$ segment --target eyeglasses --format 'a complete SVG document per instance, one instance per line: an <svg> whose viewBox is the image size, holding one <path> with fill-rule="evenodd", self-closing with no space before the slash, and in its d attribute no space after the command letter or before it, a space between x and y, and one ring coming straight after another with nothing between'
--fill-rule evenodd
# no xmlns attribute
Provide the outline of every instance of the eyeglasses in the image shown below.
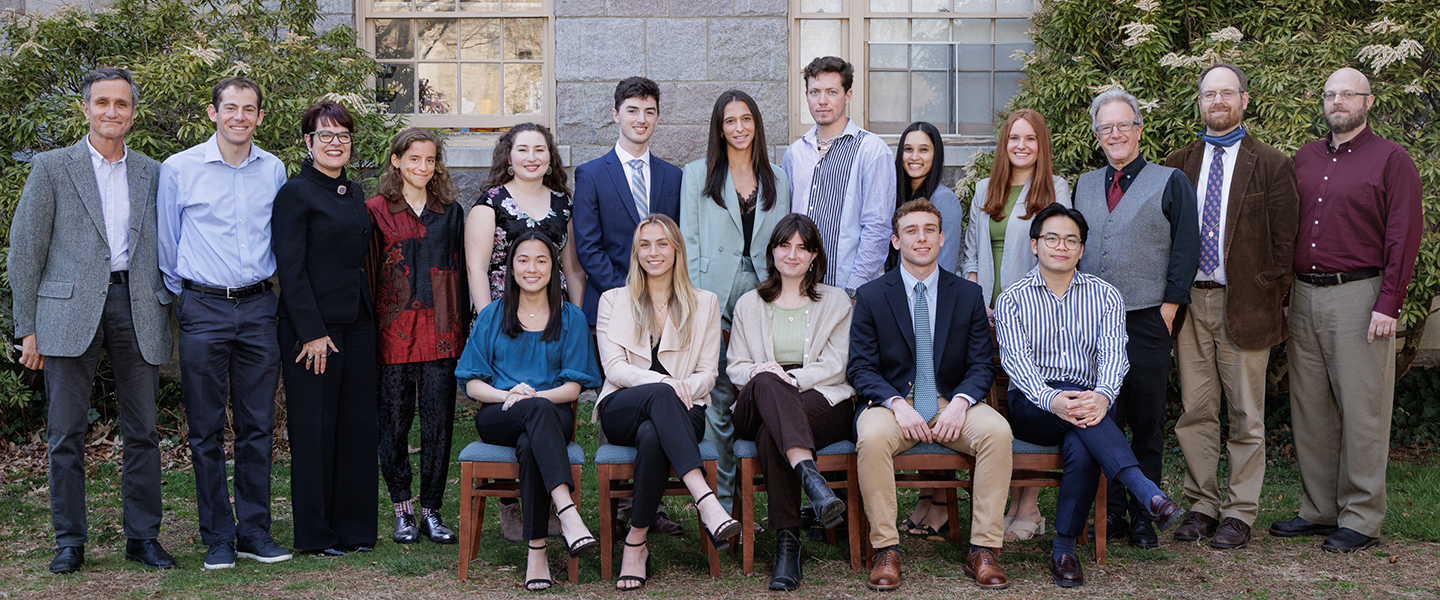
<svg viewBox="0 0 1440 600"><path fill-rule="evenodd" d="M1102 135L1108 135L1117 130L1121 132L1129 132L1141 124L1134 121L1125 121L1117 123L1100 125L1094 129L1097 134Z"/></svg>
<svg viewBox="0 0 1440 600"><path fill-rule="evenodd" d="M1057 249L1061 247L1062 241L1065 250L1071 250L1078 249L1082 244L1080 238L1073 236L1068 236L1062 237L1055 234L1046 234L1041 238L1046 246L1052 249Z"/></svg>
<svg viewBox="0 0 1440 600"><path fill-rule="evenodd" d="M1208 103L1215 101L1217 97L1227 102L1232 101L1238 97L1241 93L1234 90L1224 90L1220 91L1208 91L1201 94L1201 99Z"/></svg>
<svg viewBox="0 0 1440 600"><path fill-rule="evenodd" d="M1374 94L1350 91L1337 92L1327 91L1322 93L1322 98L1327 102L1332 102L1339 98L1348 101L1358 97L1372 96Z"/></svg>
<svg viewBox="0 0 1440 600"><path fill-rule="evenodd" d="M353 134L349 132L333 132L326 130L319 130L310 134L317 138L319 142L327 144L337 141L341 144L350 144L353 138Z"/></svg>

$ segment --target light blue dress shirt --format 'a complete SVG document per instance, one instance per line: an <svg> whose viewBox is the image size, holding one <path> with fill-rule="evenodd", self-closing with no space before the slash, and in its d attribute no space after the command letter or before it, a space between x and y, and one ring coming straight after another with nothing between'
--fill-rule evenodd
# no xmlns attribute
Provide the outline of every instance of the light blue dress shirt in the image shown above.
<svg viewBox="0 0 1440 600"><path fill-rule="evenodd" d="M247 158L236 168L223 160L216 136L212 135L207 141L171 156L162 163L157 201L157 214L159 262L167 288L179 295L184 279L211 286L238 287L250 285L269 278L275 273L276 265L272 250L271 213L277 191L287 180L284 164L276 157L252 144Z"/></svg>

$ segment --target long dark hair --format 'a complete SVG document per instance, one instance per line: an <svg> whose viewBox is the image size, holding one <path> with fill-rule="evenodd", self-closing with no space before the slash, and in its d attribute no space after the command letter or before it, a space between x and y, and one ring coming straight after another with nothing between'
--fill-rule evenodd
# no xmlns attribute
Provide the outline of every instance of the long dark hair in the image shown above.
<svg viewBox="0 0 1440 600"><path fill-rule="evenodd" d="M940 133L935 126L927 122L920 121L913 123L906 127L900 136L899 147L895 155L895 161L897 192L895 198L897 209L906 202L920 198L931 199L934 192L941 184L944 164L944 147ZM929 171L919 187L912 191L910 178L905 170L904 145L909 133L919 130L928 136L933 148L933 160Z"/></svg>
<svg viewBox="0 0 1440 600"><path fill-rule="evenodd" d="M568 178L563 167L554 138L549 129L536 123L526 122L514 126L504 133L497 142L492 155L492 164L486 180L481 189L486 191L503 185L514 177L507 169L511 166L510 155L516 137L521 133L527 131L539 132L544 138L550 157L549 169L543 180L543 184L552 191L569 195Z"/></svg>
<svg viewBox="0 0 1440 600"><path fill-rule="evenodd" d="M760 207L764 212L773 209L776 199L776 179L770 164L761 114L753 98L743 91L733 89L723 93L717 98L712 111L707 152L707 176L703 194L713 199L720 208L727 208L723 199L723 191L729 172L727 145L723 129L725 107L731 102L740 101L746 104L754 120L754 133L750 147L751 164L760 192Z"/></svg>
<svg viewBox="0 0 1440 600"><path fill-rule="evenodd" d="M504 282L501 309L502 313L501 324L501 332L512 339L519 336L523 329L518 317L518 303L520 291L516 278L515 260L516 250L521 243L533 240L542 242L548 250L552 272L545 291L550 311L547 323L540 338L542 342L558 341L563 330L562 317L564 309L559 270L559 252L553 241L546 235L533 228L520 234L508 248L507 275Z"/></svg>
<svg viewBox="0 0 1440 600"><path fill-rule="evenodd" d="M815 253L811 267L805 274L802 280L802 293L813 301L821 300L817 286L827 269L827 260L819 230L809 216L797 213L790 213L781 218L775 227L766 248L768 277L756 287L757 291L763 301L772 302L779 296L783 286L780 274L773 255L774 249L798 233L806 249Z"/></svg>

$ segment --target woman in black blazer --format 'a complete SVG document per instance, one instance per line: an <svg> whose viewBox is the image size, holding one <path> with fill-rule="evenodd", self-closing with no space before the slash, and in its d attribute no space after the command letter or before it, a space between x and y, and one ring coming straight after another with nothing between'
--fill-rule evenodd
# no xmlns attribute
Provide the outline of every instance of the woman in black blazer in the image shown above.
<svg viewBox="0 0 1440 600"><path fill-rule="evenodd" d="M272 222L273 241L280 286L279 332L292 462L291 477L295 550L331 555L372 550L377 538L377 457L376 342L369 283L365 266L370 237L370 222L361 188L347 178L344 168L352 155L353 120L343 106L324 100L304 113L300 126L310 157L302 164L300 172L280 189L275 199Z"/></svg>

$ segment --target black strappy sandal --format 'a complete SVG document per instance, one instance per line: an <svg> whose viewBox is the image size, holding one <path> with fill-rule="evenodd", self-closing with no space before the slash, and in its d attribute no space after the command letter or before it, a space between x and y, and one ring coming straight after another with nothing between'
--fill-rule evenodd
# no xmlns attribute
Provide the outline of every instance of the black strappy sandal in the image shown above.
<svg viewBox="0 0 1440 600"><path fill-rule="evenodd" d="M524 585L527 592L538 592L547 590L555 585L555 580L547 578L543 579L538 578L527 580ZM532 550L545 550L546 546L543 544L538 547L526 544ZM544 583L544 587L535 588L530 586Z"/></svg>
<svg viewBox="0 0 1440 600"><path fill-rule="evenodd" d="M651 558L648 553L645 563L645 576L623 575L619 576L616 583L616 591L628 592L642 589L646 585L651 574ZM623 544L628 547L643 547L647 545L648 540L633 544L626 540L622 540ZM632 587L622 587L620 584L627 581L636 581L640 583Z"/></svg>
<svg viewBox="0 0 1440 600"><path fill-rule="evenodd" d="M909 533L914 529L918 528L921 525L910 518L908 518L900 524L900 530ZM931 495L922 495L917 499L920 501L930 500L934 497Z"/></svg>
<svg viewBox="0 0 1440 600"><path fill-rule="evenodd" d="M599 545L598 540L591 535L587 535L577 539L572 543L568 543L567 552L572 559L580 556ZM572 503L560 509L554 514L559 515L567 510L575 509L575 505Z"/></svg>
<svg viewBox="0 0 1440 600"><path fill-rule="evenodd" d="M723 551L728 549L730 539L740 534L743 528L742 524L738 521L732 518L722 522L717 531L712 532L709 527L704 526L702 519L702 529L710 539L717 551ZM698 505L707 497L715 496L715 491L710 491L695 500L695 504L698 512Z"/></svg>

